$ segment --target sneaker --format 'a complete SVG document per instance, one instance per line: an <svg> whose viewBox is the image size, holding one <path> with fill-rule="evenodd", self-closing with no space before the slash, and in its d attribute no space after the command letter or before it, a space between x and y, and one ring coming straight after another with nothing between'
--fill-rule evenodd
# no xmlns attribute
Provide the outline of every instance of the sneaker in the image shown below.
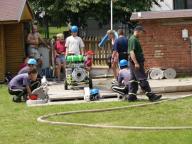
<svg viewBox="0 0 192 144"><path fill-rule="evenodd" d="M21 97L19 97L15 95L14 94L12 101L17 103L20 102L21 102Z"/></svg>
<svg viewBox="0 0 192 144"><path fill-rule="evenodd" d="M153 93L150 93L146 96L148 96L150 102L151 101L152 102L157 101L163 96L161 95L157 95Z"/></svg>
<svg viewBox="0 0 192 144"><path fill-rule="evenodd" d="M129 102L133 102L137 100L137 97L136 96L131 94L131 95L128 96L128 100Z"/></svg>

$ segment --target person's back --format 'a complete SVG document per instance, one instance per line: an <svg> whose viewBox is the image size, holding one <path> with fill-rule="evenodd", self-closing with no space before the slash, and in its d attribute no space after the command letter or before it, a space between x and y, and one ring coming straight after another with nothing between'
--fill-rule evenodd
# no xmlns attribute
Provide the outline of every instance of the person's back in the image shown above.
<svg viewBox="0 0 192 144"><path fill-rule="evenodd" d="M124 59L127 60L128 60L128 40L124 35L123 29L119 29L118 32L118 34L119 36L117 40L116 39L113 47L113 50L117 52L118 54L118 56L119 62Z"/></svg>
<svg viewBox="0 0 192 144"><path fill-rule="evenodd" d="M30 80L28 78L28 73L24 73L22 74L17 75L9 82L8 87L11 89L24 89L24 87L30 84Z"/></svg>
<svg viewBox="0 0 192 144"><path fill-rule="evenodd" d="M121 60L119 64L120 68L120 70L118 74L118 84L115 83L111 85L113 86L111 87L113 91L119 93L120 95L124 95L124 99L126 94L127 95L129 91L129 86L130 70L128 69L128 65L129 65L127 60L126 59L122 59L124 60Z"/></svg>
<svg viewBox="0 0 192 144"><path fill-rule="evenodd" d="M130 74L130 70L126 68L122 69L119 71L118 80L119 83L123 83L124 85L128 85L129 83Z"/></svg>
<svg viewBox="0 0 192 144"><path fill-rule="evenodd" d="M116 40L116 42L114 46L115 47L116 44L117 49L115 49L118 53L127 52L128 52L128 48L127 50L128 46L128 39L124 36L120 37Z"/></svg>

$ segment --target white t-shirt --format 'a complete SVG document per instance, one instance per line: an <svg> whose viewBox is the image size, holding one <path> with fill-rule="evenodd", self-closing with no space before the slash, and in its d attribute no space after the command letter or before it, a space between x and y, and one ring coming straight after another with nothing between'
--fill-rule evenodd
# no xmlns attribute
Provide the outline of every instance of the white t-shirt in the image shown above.
<svg viewBox="0 0 192 144"><path fill-rule="evenodd" d="M78 55L80 54L80 48L84 48L85 45L84 45L83 41L80 37L76 36L77 37L72 36L68 36L70 37L67 37L66 42L65 44L67 53Z"/></svg>

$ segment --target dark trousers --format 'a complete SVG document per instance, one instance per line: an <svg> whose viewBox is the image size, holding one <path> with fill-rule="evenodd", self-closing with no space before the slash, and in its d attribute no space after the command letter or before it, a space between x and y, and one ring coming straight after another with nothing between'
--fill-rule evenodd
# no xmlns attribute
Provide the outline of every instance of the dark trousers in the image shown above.
<svg viewBox="0 0 192 144"><path fill-rule="evenodd" d="M119 53L119 62L124 59L127 60L128 60L128 53L124 52L126 53Z"/></svg>
<svg viewBox="0 0 192 144"><path fill-rule="evenodd" d="M8 91L10 95L15 95L19 97L26 96L27 94L27 90L25 89L10 89L9 87ZM32 83L31 81L30 87L31 91L32 91L37 88L40 87L40 82L38 81L33 81Z"/></svg>
<svg viewBox="0 0 192 144"><path fill-rule="evenodd" d="M130 79L129 83L130 81L129 88L129 95L132 94L132 95L136 95L138 90L138 85L140 85L140 86L143 91L145 91L145 93L150 93L151 91L151 89L147 80L147 77L145 73L144 67L144 63L142 62L139 63L140 67L139 69L135 69L135 66L133 62L130 62Z"/></svg>

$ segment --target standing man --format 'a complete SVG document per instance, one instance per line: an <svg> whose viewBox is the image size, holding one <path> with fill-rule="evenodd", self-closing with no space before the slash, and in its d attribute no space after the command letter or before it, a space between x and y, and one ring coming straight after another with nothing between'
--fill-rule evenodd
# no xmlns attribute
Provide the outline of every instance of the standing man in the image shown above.
<svg viewBox="0 0 192 144"><path fill-rule="evenodd" d="M111 82L114 83L117 81L118 73L118 54L114 49L114 45L115 41L117 38L116 34L115 36L115 31L113 30L108 30L107 32L109 40L111 41L112 47L112 53L110 61L110 67L111 65L113 72L114 78L115 79Z"/></svg>
<svg viewBox="0 0 192 144"><path fill-rule="evenodd" d="M77 55L84 54L83 49L85 46L82 39L77 35L78 31L78 27L76 26L72 26L71 29L71 36L67 37L65 45L66 49L66 55Z"/></svg>
<svg viewBox="0 0 192 144"><path fill-rule="evenodd" d="M116 39L113 47L113 51L117 53L119 62L124 59L127 60L128 60L128 49L127 51L128 44L128 40L124 35L123 29L119 29L118 31L118 35L119 35L118 39Z"/></svg>
<svg viewBox="0 0 192 144"><path fill-rule="evenodd" d="M45 44L48 48L50 48L41 37L40 33L39 33L36 25L33 25L32 28L32 32L28 34L27 41L28 46L29 44L28 49L28 56L31 57L35 58L37 61L39 66L41 66L43 62L42 61L41 56L38 50L39 46L40 42L41 43Z"/></svg>
<svg viewBox="0 0 192 144"><path fill-rule="evenodd" d="M137 96L136 96L138 89L138 83L144 92L145 91L146 96L149 98L149 101L155 101L160 99L162 95L157 95L151 91L151 89L147 80L147 77L145 73L144 66L144 57L143 52L139 39L140 36L145 32L142 26L136 26L134 30L134 34L130 37L128 44L128 51L130 55L130 75L129 94L128 101L135 101L137 100Z"/></svg>

